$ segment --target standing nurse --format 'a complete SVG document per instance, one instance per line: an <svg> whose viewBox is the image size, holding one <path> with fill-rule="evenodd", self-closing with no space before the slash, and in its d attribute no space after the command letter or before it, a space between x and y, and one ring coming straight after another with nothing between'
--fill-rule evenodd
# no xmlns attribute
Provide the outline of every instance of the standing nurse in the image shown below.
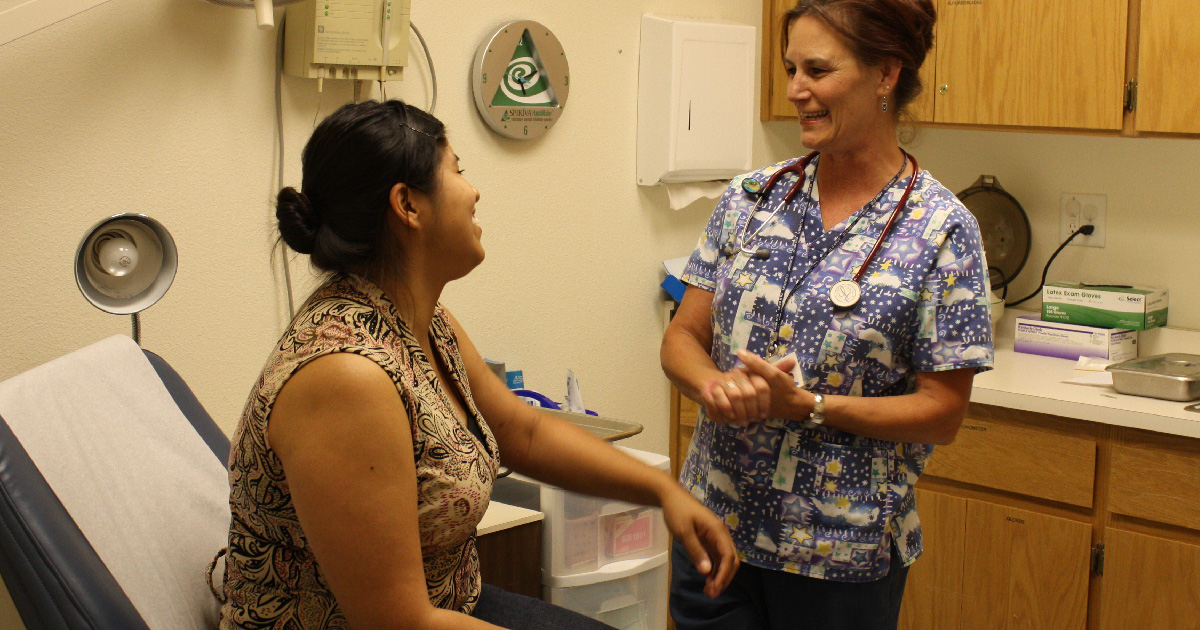
<svg viewBox="0 0 1200 630"><path fill-rule="evenodd" d="M973 375L992 366L987 270L977 223L957 199L897 146L897 119L921 90L918 71L931 45L936 12L931 0L802 0L783 17L783 56L790 78L787 97L797 107L802 142L812 153L736 178L720 200L682 278L690 285L661 345L662 366L677 389L703 406L680 480L729 526L744 564L729 588L715 599L703 594L704 579L680 548L675 548L671 608L677 628L870 630L896 627L907 569L923 550L913 488L935 445L952 442L967 408Z"/></svg>

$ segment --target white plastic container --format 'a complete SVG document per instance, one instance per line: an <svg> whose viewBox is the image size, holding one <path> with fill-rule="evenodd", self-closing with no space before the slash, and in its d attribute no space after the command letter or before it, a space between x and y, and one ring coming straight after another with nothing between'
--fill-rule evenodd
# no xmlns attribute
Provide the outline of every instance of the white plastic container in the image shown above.
<svg viewBox="0 0 1200 630"><path fill-rule="evenodd" d="M543 512L543 599L604 622L621 630L661 630L667 623L669 537L660 509L581 495L514 474L497 484L492 499ZM616 446L636 459L664 471L669 471L670 460L667 456Z"/></svg>
<svg viewBox="0 0 1200 630"><path fill-rule="evenodd" d="M513 479L540 486L538 505L519 505L544 512L543 535L543 577L557 577L593 572L611 563L650 558L665 552L669 545L669 537L660 509L573 493L514 474ZM670 460L667 456L616 446L620 450L647 464L665 471L669 470Z"/></svg>
<svg viewBox="0 0 1200 630"><path fill-rule="evenodd" d="M588 616L621 630L659 630L666 627L668 611L668 552L665 551L650 558L612 563L595 572L562 577L545 578L545 599L552 603Z"/></svg>
<svg viewBox="0 0 1200 630"><path fill-rule="evenodd" d="M550 486L542 486L540 510L546 515L543 538L543 551L544 573L549 576L564 576L595 571L611 563L653 557L668 547L668 536L660 509L570 493Z"/></svg>

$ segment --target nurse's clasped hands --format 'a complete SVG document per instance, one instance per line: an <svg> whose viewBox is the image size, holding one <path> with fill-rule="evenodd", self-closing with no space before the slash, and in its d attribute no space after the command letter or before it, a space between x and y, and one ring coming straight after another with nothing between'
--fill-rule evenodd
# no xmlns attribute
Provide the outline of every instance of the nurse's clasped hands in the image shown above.
<svg viewBox="0 0 1200 630"><path fill-rule="evenodd" d="M796 365L795 359L790 356L773 365L745 350L737 354L743 366L732 369L708 381L701 392L704 405L710 417L718 422L740 426L744 426L780 415L776 411L785 401L789 392L793 396L796 388L790 372Z"/></svg>

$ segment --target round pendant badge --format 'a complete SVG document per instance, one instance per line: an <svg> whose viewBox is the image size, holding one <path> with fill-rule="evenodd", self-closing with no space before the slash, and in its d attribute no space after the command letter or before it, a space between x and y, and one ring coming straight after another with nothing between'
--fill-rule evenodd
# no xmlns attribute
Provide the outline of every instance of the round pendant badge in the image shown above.
<svg viewBox="0 0 1200 630"><path fill-rule="evenodd" d="M856 305L859 301L861 297L861 288L858 283L851 280L841 280L833 285L830 290L830 300L835 307L842 309L847 309Z"/></svg>

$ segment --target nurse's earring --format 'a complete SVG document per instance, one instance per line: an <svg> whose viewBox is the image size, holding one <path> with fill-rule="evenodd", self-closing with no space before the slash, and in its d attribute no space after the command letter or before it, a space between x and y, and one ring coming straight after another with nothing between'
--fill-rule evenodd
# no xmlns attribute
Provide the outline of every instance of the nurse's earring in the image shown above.
<svg viewBox="0 0 1200 630"><path fill-rule="evenodd" d="M882 103L881 107L883 112L888 112L888 106L887 97L886 95L882 97ZM885 90L890 91L890 86L885 86Z"/></svg>

